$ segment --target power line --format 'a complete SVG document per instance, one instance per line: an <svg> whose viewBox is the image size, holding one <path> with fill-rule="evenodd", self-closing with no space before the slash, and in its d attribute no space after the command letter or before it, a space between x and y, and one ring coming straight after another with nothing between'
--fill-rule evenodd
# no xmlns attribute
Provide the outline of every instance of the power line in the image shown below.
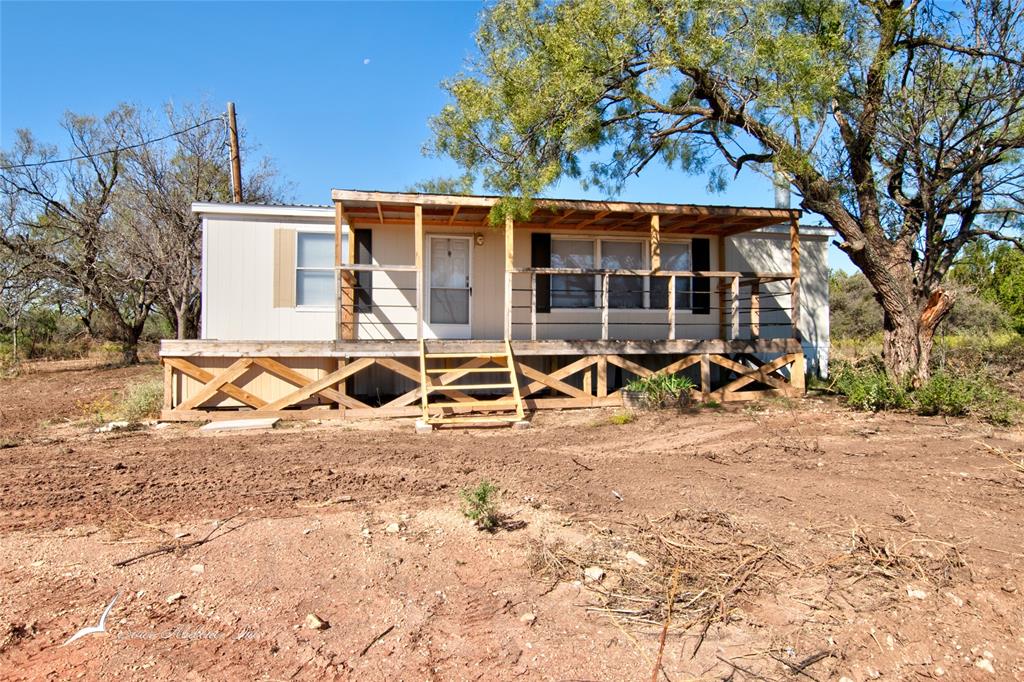
<svg viewBox="0 0 1024 682"><path fill-rule="evenodd" d="M174 131L160 137L150 139L131 145L78 156L61 159L55 159L31 163L4 166L0 166L0 170L6 171L24 168L39 167L52 164L72 162L139 148L157 142L181 135L211 123L224 120L225 116L221 115L196 124L185 129Z"/></svg>

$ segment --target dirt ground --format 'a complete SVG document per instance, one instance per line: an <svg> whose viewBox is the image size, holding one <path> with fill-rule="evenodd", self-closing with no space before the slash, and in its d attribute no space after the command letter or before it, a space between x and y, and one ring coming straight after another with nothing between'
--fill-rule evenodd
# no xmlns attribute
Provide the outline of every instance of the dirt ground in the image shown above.
<svg viewBox="0 0 1024 682"><path fill-rule="evenodd" d="M272 431L210 436L191 424L96 434L86 406L131 382L160 376L156 366L112 369L44 365L0 384L0 679L171 679L646 680L664 680L1017 679L1024 677L1024 469L1024 433L972 421L849 412L829 399L638 415L632 423L612 424L613 409L538 414L529 430L481 429L415 434L410 420L285 424ZM460 512L459 491L487 479L499 486L505 522L494 534L475 530ZM116 595L104 632L63 645L78 629L95 624ZM585 576L593 566L605 573L598 581ZM153 549L157 553L114 566Z"/></svg>

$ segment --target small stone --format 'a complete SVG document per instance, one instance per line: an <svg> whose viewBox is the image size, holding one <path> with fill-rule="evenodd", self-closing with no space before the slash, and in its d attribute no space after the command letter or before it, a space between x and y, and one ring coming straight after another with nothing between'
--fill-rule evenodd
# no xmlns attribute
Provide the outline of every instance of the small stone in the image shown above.
<svg viewBox="0 0 1024 682"><path fill-rule="evenodd" d="M952 592L947 591L945 596L949 597L952 602L958 607L964 607L964 600Z"/></svg>
<svg viewBox="0 0 1024 682"><path fill-rule="evenodd" d="M175 593L167 597L166 603L172 604L185 598L185 594L178 592L180 593Z"/></svg>
<svg viewBox="0 0 1024 682"><path fill-rule="evenodd" d="M642 556L634 551L628 551L625 556L627 560L636 564L642 567L646 567L649 563L647 559Z"/></svg>
<svg viewBox="0 0 1024 682"><path fill-rule="evenodd" d="M1000 588L1004 591L1010 594L1013 594L1017 592L1017 586L1009 583Z"/></svg>
<svg viewBox="0 0 1024 682"><path fill-rule="evenodd" d="M934 670L933 672L936 677L941 677L945 675L945 669L941 666L937 666Z"/></svg>
<svg viewBox="0 0 1024 682"><path fill-rule="evenodd" d="M590 582L598 582L602 581L605 575L605 571L601 568L596 566L592 566L585 569L584 574L585 579Z"/></svg>
<svg viewBox="0 0 1024 682"><path fill-rule="evenodd" d="M157 422L151 427L155 430L163 430L171 427L171 422Z"/></svg>
<svg viewBox="0 0 1024 682"><path fill-rule="evenodd" d="M927 598L927 593L923 590L916 588L912 586L907 586L906 590L909 597L913 599L918 599L922 600Z"/></svg>
<svg viewBox="0 0 1024 682"><path fill-rule="evenodd" d="M337 503L342 503L349 502L353 501L353 497L350 495L342 495L337 497L334 501Z"/></svg>
<svg viewBox="0 0 1024 682"><path fill-rule="evenodd" d="M401 532L401 528L400 524L396 522L391 522L385 529L385 533L390 534L397 534Z"/></svg>
<svg viewBox="0 0 1024 682"><path fill-rule="evenodd" d="M853 679L845 676L841 677L840 676L839 682L855 682Z"/></svg>
<svg viewBox="0 0 1024 682"><path fill-rule="evenodd" d="M330 627L329 623L311 612L305 619L304 624L307 629L318 630L324 630Z"/></svg>
<svg viewBox="0 0 1024 682"><path fill-rule="evenodd" d="M202 564L196 564L190 567L191 572L195 575L201 575L205 573L205 566Z"/></svg>
<svg viewBox="0 0 1024 682"><path fill-rule="evenodd" d="M986 658L980 658L975 661L975 666L980 669L991 674L995 674L994 665Z"/></svg>
<svg viewBox="0 0 1024 682"><path fill-rule="evenodd" d="M421 419L417 419L415 423L415 432L418 434L427 434L432 433L434 429L432 425L428 423Z"/></svg>
<svg viewBox="0 0 1024 682"><path fill-rule="evenodd" d="M533 624L536 620L536 613L528 612L521 615L519 619L522 622L528 624Z"/></svg>
<svg viewBox="0 0 1024 682"><path fill-rule="evenodd" d="M174 534L174 539L181 539L189 536L191 534L187 532L179 532Z"/></svg>

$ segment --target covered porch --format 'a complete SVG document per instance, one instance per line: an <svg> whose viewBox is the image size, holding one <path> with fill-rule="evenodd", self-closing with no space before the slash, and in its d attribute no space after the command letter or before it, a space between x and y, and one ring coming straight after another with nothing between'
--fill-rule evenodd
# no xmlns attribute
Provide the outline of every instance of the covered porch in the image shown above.
<svg viewBox="0 0 1024 682"><path fill-rule="evenodd" d="M308 419L494 413L514 402L518 411L620 405L622 389L631 378L683 373L694 380L693 398L723 402L803 394L805 363L799 329L800 259L799 211L786 209L538 199L528 220L507 219L494 228L489 216L499 197L441 195L334 190L335 339L309 342L203 340L162 342L165 376L164 419L190 420L238 417L238 413ZM760 269L728 268L732 238L771 226L779 252Z"/></svg>

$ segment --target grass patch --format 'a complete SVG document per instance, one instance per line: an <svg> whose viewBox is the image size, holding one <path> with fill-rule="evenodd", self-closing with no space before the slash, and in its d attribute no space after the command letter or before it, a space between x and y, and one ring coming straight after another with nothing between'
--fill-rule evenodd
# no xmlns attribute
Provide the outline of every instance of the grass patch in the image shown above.
<svg viewBox="0 0 1024 682"><path fill-rule="evenodd" d="M498 488L485 479L475 487L462 490L461 494L463 515L470 519L478 529L492 532L498 529L501 523L501 517L497 507L499 494Z"/></svg>
<svg viewBox="0 0 1024 682"><path fill-rule="evenodd" d="M846 397L848 405L857 410L875 412L884 410L908 408L911 404L908 387L894 381L878 363L870 361L862 364L843 364L836 375L833 385L834 391Z"/></svg>
<svg viewBox="0 0 1024 682"><path fill-rule="evenodd" d="M614 414L608 420L611 425L623 425L631 423L635 421L636 417L634 413L627 411Z"/></svg>
<svg viewBox="0 0 1024 682"><path fill-rule="evenodd" d="M99 424L112 421L125 421L136 423L148 418L157 417L163 402L163 383L161 379L154 379L130 385L122 392L86 403L82 408L88 419Z"/></svg>

